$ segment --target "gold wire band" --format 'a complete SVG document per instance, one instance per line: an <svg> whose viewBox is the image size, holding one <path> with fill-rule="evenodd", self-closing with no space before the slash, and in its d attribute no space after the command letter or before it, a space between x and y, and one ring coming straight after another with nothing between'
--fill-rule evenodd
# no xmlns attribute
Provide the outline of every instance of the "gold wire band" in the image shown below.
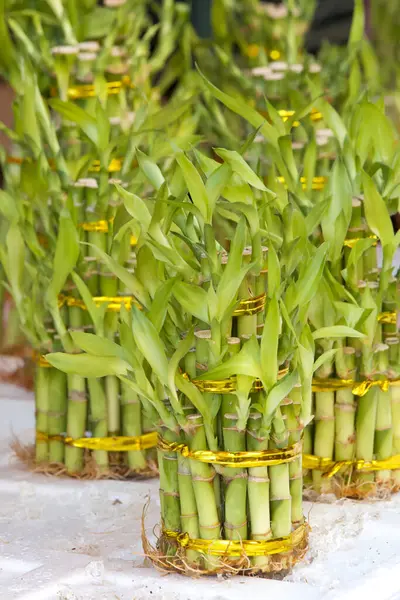
<svg viewBox="0 0 400 600"><path fill-rule="evenodd" d="M123 159L119 158L113 158L110 162L108 168L108 172L117 172L121 170L122 166ZM26 162L32 162L30 158L26 158L10 156L7 156L6 160L8 164L15 164L20 165ZM90 172L100 172L100 161L96 160L95 159L89 169ZM52 169L55 169L55 164L53 160L49 158L49 164ZM132 165L135 166L135 161Z"/></svg>
<svg viewBox="0 0 400 600"><path fill-rule="evenodd" d="M91 98L96 96L96 90L94 85L90 84L83 84L70 87L67 93L70 100L82 99L87 98ZM120 80L116 81L107 82L106 87L108 95L112 95L119 94L123 88L133 88L133 84L129 76L123 76ZM51 96L55 98L58 94L58 90L55 88L51 88Z"/></svg>
<svg viewBox="0 0 400 600"><path fill-rule="evenodd" d="M319 176L317 177L313 177L311 182L312 190L316 191L320 191L324 189L328 179L327 177ZM307 180L305 177L301 177L300 180L303 190L307 190ZM286 183L284 177L278 175L277 180L277 181L286 185Z"/></svg>
<svg viewBox="0 0 400 600"><path fill-rule="evenodd" d="M248 468L264 466L273 466L290 463L300 457L302 452L302 442L298 442L287 448L283 449L278 449L258 451L229 452L225 451L198 450L192 452L186 444L175 442L169 442L159 436L158 441L157 448L163 452L177 452L184 457L204 463L215 464L231 468Z"/></svg>
<svg viewBox="0 0 400 600"><path fill-rule="evenodd" d="M260 46L257 44L251 44L247 46L246 51L247 56L251 58L257 58L260 52ZM268 52L268 54L269 58L274 61L279 60L280 57L281 59L281 53L278 49L274 49Z"/></svg>
<svg viewBox="0 0 400 600"><path fill-rule="evenodd" d="M235 392L237 388L236 381L236 377L232 377L224 380L208 380L194 379L190 381L202 392L205 393L231 394ZM253 383L252 392L262 391L263 387L261 381L257 379ZM289 372L289 368L283 368L278 373L278 377L282 377ZM189 377L185 374L186 378Z"/></svg>
<svg viewBox="0 0 400 600"><path fill-rule="evenodd" d="M387 459L367 461L363 460L351 460L337 461L312 455L304 454L303 457L303 468L306 469L323 471L323 478L330 478L337 474L342 468L349 467L354 467L357 471L372 472L382 470L400 470L400 455L393 456Z"/></svg>
<svg viewBox="0 0 400 600"><path fill-rule="evenodd" d="M206 555L239 557L244 555L250 557L264 556L287 553L296 547L305 542L308 534L308 525L303 523L288 536L269 540L207 540L190 538L189 533L180 533L169 530L163 530L163 535L173 540L181 547L188 550L194 550Z"/></svg>
<svg viewBox="0 0 400 600"><path fill-rule="evenodd" d="M38 367L45 368L52 368L52 366L45 357L45 356L39 353L40 352L33 351L33 353L32 357L34 362L36 363Z"/></svg>
<svg viewBox="0 0 400 600"><path fill-rule="evenodd" d="M389 312L383 312L378 315L378 321L379 323L388 324L397 324L397 314L395 311L391 312L387 311Z"/></svg>
<svg viewBox="0 0 400 600"><path fill-rule="evenodd" d="M68 436L56 435L50 435L38 431L36 434L36 442L41 443L56 441L62 442L66 445L78 448L93 450L102 450L110 452L139 451L155 447L157 444L157 433L153 432L134 437L123 436L107 437L97 437L79 438L75 439Z"/></svg>
<svg viewBox="0 0 400 600"><path fill-rule="evenodd" d="M285 122L291 117L295 115L295 111L293 110L286 110L282 109L278 111L278 112L284 122ZM310 119L315 122L321 120L322 120L323 116L322 113L317 110L318 109L313 108L311 111L310 115ZM293 124L294 127L298 127L301 123L298 121L294 121Z"/></svg>
<svg viewBox="0 0 400 600"><path fill-rule="evenodd" d="M385 378L380 380L365 380L360 382L356 382L352 380L340 379L314 379L312 385L312 392L325 392L346 389L351 389L352 393L357 396L362 397L374 387L378 387L383 391L388 391L391 386L400 387L400 379L389 379Z"/></svg>
<svg viewBox="0 0 400 600"><path fill-rule="evenodd" d="M256 297L240 301L238 307L234 310L233 316L249 315L253 315L258 313L264 310L266 302L266 294L264 293Z"/></svg>
<svg viewBox="0 0 400 600"><path fill-rule="evenodd" d="M109 221L105 220L98 220L100 221L78 223L78 227L84 230L84 231L91 232L108 233L109 229Z"/></svg>
<svg viewBox="0 0 400 600"><path fill-rule="evenodd" d="M113 158L109 164L108 168L108 172L116 172L120 171L122 167L122 163L123 159L117 158ZM90 168L91 173L92 172L100 172L100 161L96 160L94 160Z"/></svg>
<svg viewBox="0 0 400 600"><path fill-rule="evenodd" d="M111 312L119 312L123 304L127 310L131 309L134 304L138 309L142 309L141 305L138 302L133 296L119 296L115 297L101 296L91 298L98 307L104 304L108 304L107 310ZM60 308L64 306L73 307L77 307L83 310L88 310L82 299L71 296L66 296L61 294L58 298L58 307Z"/></svg>
<svg viewBox="0 0 400 600"><path fill-rule="evenodd" d="M349 248L353 248L358 241L362 239L371 239L375 240L374 246L378 245L377 244L378 237L376 235L372 234L371 235L361 238L360 237L347 239L344 242L344 246Z"/></svg>

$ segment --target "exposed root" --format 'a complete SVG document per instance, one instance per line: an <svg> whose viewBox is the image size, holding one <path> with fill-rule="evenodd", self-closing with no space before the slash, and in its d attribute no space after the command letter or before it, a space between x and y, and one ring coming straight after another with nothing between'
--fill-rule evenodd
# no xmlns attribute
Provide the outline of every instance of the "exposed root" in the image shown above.
<svg viewBox="0 0 400 600"><path fill-rule="evenodd" d="M361 482L361 483L345 481L343 477L335 477L331 479L331 492L338 498L350 498L356 500L380 501L389 499L392 494L400 491L400 485L394 481L376 482ZM305 487L303 494L305 499L312 501L323 501L324 497L316 491L311 484Z"/></svg>
<svg viewBox="0 0 400 600"><path fill-rule="evenodd" d="M58 463L42 462L38 463L35 458L35 448L34 444L27 445L23 444L15 437L11 444L12 449L16 458L20 461L31 471L35 473L58 477L70 477L83 480L99 480L106 479L110 480L143 479L158 477L158 469L155 460L148 460L146 468L141 470L135 470L123 463L123 457L121 453L109 453L109 468L106 470L100 470L89 450L85 450L84 455L84 466L82 471L78 473L72 473L68 472L64 464Z"/></svg>
<svg viewBox="0 0 400 600"><path fill-rule="evenodd" d="M223 576L227 578L238 575L255 576L270 578L284 578L295 564L303 559L308 549L308 534L305 538L303 543L288 553L269 556L267 560L267 566L262 568L253 565L251 558L244 554L239 557L218 557L205 555L217 566L211 570L204 567L204 557L200 555L197 563L189 562L187 558L185 549L161 533L156 534L157 540L156 547L151 543L146 533L145 520L149 503L148 501L143 510L142 519L142 544L145 555L151 562L156 569L163 573L178 573L189 577L196 578L203 576Z"/></svg>

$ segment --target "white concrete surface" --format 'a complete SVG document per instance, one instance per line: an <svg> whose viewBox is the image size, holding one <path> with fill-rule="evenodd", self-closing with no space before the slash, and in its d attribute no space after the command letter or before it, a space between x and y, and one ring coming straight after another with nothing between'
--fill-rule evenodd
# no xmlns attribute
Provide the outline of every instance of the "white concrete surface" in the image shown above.
<svg viewBox="0 0 400 600"><path fill-rule="evenodd" d="M176 575L162 575L145 563L140 540L141 510L148 496L152 500L147 523L150 533L158 518L158 481L124 482L84 482L33 475L12 460L9 443L13 433L24 439L33 439L34 413L32 396L10 386L0 387L0 600L9 600L239 600L246 598L286 600L337 600L400 599L400 495L381 505L343 501L328 505L305 505L312 528L309 552L304 562L284 581L250 578L192 580Z"/></svg>

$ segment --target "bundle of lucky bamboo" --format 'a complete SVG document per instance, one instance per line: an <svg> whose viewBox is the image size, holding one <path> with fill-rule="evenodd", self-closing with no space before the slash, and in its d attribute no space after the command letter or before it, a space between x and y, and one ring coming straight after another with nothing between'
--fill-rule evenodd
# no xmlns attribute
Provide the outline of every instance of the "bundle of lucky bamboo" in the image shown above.
<svg viewBox="0 0 400 600"><path fill-rule="evenodd" d="M337 114L336 124L342 133L339 158L334 164L330 184L326 190L327 208L322 221L322 232L325 239L332 242L328 262L336 280L331 285L344 285L347 294L357 299L364 312L353 315L354 324L366 335L365 339L343 342L338 346L336 356L320 370L314 383L315 423L306 440L306 450L305 465L312 469L311 489L318 493L334 492L340 495L356 497L383 496L397 489L400 460L398 449L399 418L397 409L399 368L398 347L398 284L394 256L399 242L391 223L390 214L397 210L398 196L396 185L398 162L397 138L393 126L380 105L363 100L354 111L347 130ZM335 322L335 315L320 306L310 313L318 325ZM381 135L377 137L371 132L380 130ZM324 344L319 350L327 350Z"/></svg>
<svg viewBox="0 0 400 600"><path fill-rule="evenodd" d="M174 122L187 111L188 103L155 112L151 99L144 101L149 85L146 79L132 91L131 85L118 86L117 95L106 81L110 57L116 55L113 44L122 31L116 29L105 32L104 47L93 60L96 80L88 85L71 85L83 74L75 70L81 56L76 52L51 51L47 46L40 57L31 54L32 46L23 47L26 60L8 64L11 81L15 84L24 76L24 87L18 89L15 131L7 130L19 151L17 160L5 160L7 189L3 211L8 222L7 244L2 256L2 263L24 327L39 357L36 382L37 426L38 434L34 464L36 468L83 477L98 476L116 476L154 472L154 456L143 451L154 444L154 435L147 435L150 425L135 396L110 377L101 382L91 379L89 370L82 376L70 376L67 381L63 374L51 368L40 356L51 349L74 352L71 331L91 329L109 339L115 335L120 305L130 305L133 297L108 269L97 263L97 254L108 250L115 264L126 264L132 261L131 249L135 235L127 212L121 207L109 183L109 172L120 171L126 185L142 190L147 180L141 171L132 172L131 164L137 154L146 174L146 156L136 149L142 139L157 157L170 159L166 141L157 140L157 148L153 146L151 130ZM73 98L85 107L55 99L51 102L61 115L74 123L65 127L52 119L38 85L37 76L31 65L36 59L52 65L57 78L56 94L63 98L71 97L71 90L86 92ZM136 28L128 28L129 37L125 41L130 58L128 65L130 81L134 79L143 64L151 34L140 40L143 24L136 10ZM193 125L184 121L179 127L182 146L193 141ZM65 14L56 14L59 29L70 31L66 41L71 44L74 31ZM127 14L124 8L114 18L125 28L127 23L122 16L133 18L132 5ZM39 289L46 290L40 311L35 309ZM12 264L15 250L21 260L14 274ZM133 108L138 110L137 118L126 121ZM31 462L31 451L17 451ZM116 141L122 155L112 156ZM73 280L67 279L73 266L77 268ZM96 443L86 439L88 435L101 439ZM33 21L36 26L42 17L40 12ZM136 40L137 44L135 55L130 49ZM114 454L116 450L123 450L126 455ZM91 74L88 70L84 73L86 80ZM95 97L98 93L103 105Z"/></svg>
<svg viewBox="0 0 400 600"><path fill-rule="evenodd" d="M141 310L133 304L131 312L123 311L119 344L77 331L71 337L86 354L73 356L57 353L46 356L52 365L71 374L89 367L99 376L117 376L137 393L144 405L153 409L159 442L160 494L162 531L156 550L145 543L145 549L157 566L189 573L266 572L286 570L305 553L307 530L302 512L301 440L303 428L311 416L311 389L315 338L359 334L348 327L311 331L307 323L308 308L322 277L327 246L315 248L309 241L306 221L295 203L284 203L264 185L239 152L217 149L222 165L196 151L200 172L183 152L175 157L184 180L176 197L171 191L171 181L167 178L154 198L140 198L118 188L139 229L135 273L139 279L146 268L147 278L141 280L149 296L138 298ZM255 133L241 149L242 154L255 138ZM330 353L321 357L316 366L324 364ZM119 269L114 272L125 279L126 271Z"/></svg>

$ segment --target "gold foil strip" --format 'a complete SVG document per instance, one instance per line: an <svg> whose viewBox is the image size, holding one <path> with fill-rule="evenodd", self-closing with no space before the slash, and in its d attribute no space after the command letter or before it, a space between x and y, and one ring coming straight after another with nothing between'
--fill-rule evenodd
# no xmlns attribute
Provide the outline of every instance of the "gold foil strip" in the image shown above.
<svg viewBox="0 0 400 600"><path fill-rule="evenodd" d="M77 438L75 439L68 436L56 435L50 435L38 431L36 434L36 443L45 442L58 441L62 442L66 445L78 448L92 450L102 450L110 452L140 451L155 447L157 444L157 432L152 432L139 436L133 437L123 436L107 437L101 438L97 437Z"/></svg>
<svg viewBox="0 0 400 600"><path fill-rule="evenodd" d="M339 390L344 389L351 389L353 394L362 398L370 390L374 387L378 387L383 391L388 391L391 386L400 386L400 379L389 379L385 378L378 380L365 380L360 382L356 382L352 380L340 379L314 379L312 385L312 391L317 392L322 392Z"/></svg>
<svg viewBox="0 0 400 600"><path fill-rule="evenodd" d="M90 84L83 84L69 87L67 92L69 100L73 100L96 97L96 90L94 85ZM123 76L120 80L116 81L107 82L106 87L108 95L115 95L120 93L122 89L132 88L133 84L129 76ZM52 88L51 93L52 97L55 97L59 94L56 88Z"/></svg>
<svg viewBox="0 0 400 600"><path fill-rule="evenodd" d="M256 314L264 310L266 302L266 294L264 293L255 297L240 301L238 307L234 310L233 316L252 315Z"/></svg>
<svg viewBox="0 0 400 600"><path fill-rule="evenodd" d="M133 296L119 296L115 297L101 296L92 298L97 307L103 304L107 304L107 310L113 312L119 312L123 304L127 310L131 309L133 304L139 309L143 308ZM77 307L83 310L87 310L86 306L81 299L71 296L60 295L58 299L58 304L59 308L65 305L69 307Z"/></svg>
<svg viewBox="0 0 400 600"><path fill-rule="evenodd" d="M361 238L360 237L347 239L344 242L344 246L349 248L353 248L358 241L362 239L371 239L375 240L374 246L378 245L377 244L378 237L376 235L372 234L371 235Z"/></svg>
<svg viewBox="0 0 400 600"><path fill-rule="evenodd" d="M163 535L173 540L181 547L188 550L194 550L207 555L227 557L236 557L245 556L252 557L282 554L289 552L298 546L305 543L308 533L308 525L302 522L289 536L285 537L268 540L207 540L190 538L189 533L180 533L169 530L163 530Z"/></svg>
<svg viewBox="0 0 400 600"><path fill-rule="evenodd" d="M365 472L371 472L383 470L400 470L400 455L393 456L387 459L367 461L361 460L351 460L337 461L312 455L304 454L303 457L303 469L318 470L323 471L323 477L330 478L337 474L341 469L351 467L355 468L355 470Z"/></svg>
<svg viewBox="0 0 400 600"><path fill-rule="evenodd" d="M192 451L185 443L172 442L168 442L159 436L157 448L164 452L177 452L184 457L204 463L215 464L231 468L249 468L263 466L273 466L290 463L301 456L302 448L302 442L298 442L287 448L283 449L278 449L258 451L231 452L223 451L200 450Z"/></svg>
<svg viewBox="0 0 400 600"><path fill-rule="evenodd" d="M383 312L378 315L378 321L379 323L390 324L397 324L397 314L394 310L393 312Z"/></svg>
<svg viewBox="0 0 400 600"><path fill-rule="evenodd" d="M228 394L235 393L237 388L236 383L236 377L231 377L231 378L220 380L206 380L196 379L190 380L201 392L205 393L209 393ZM257 379L254 382L252 389L253 392L261 391L263 389L261 381ZM283 368L278 373L278 377L281 378L289 372L289 368Z"/></svg>

